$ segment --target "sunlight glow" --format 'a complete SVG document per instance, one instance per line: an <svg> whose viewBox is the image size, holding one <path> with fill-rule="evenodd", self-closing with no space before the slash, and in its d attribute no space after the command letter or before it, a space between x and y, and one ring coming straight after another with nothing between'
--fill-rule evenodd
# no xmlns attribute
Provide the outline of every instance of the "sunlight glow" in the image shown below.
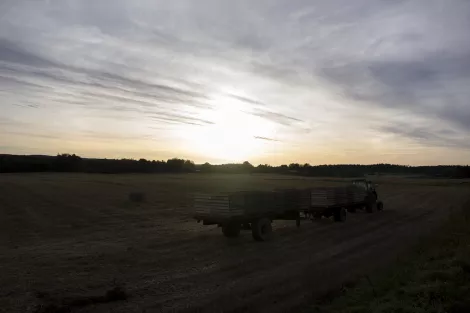
<svg viewBox="0 0 470 313"><path fill-rule="evenodd" d="M191 148L205 155L228 162L241 162L262 155L268 151L273 142L258 139L255 137L270 137L274 135L275 127L272 123L250 114L244 111L243 104L224 99L216 100L224 100L223 104L218 103L215 109L208 111L204 114L204 118L211 120L215 124L194 128L185 136Z"/></svg>

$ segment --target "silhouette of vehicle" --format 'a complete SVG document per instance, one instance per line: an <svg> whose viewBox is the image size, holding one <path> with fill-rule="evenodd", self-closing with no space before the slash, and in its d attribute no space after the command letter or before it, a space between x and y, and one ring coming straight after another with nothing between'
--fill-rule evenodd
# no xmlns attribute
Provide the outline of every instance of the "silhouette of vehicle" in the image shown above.
<svg viewBox="0 0 470 313"><path fill-rule="evenodd" d="M368 214L383 209L383 203L379 201L375 187L369 180L354 180L350 185L338 187L320 187L305 189L279 189L271 191L241 191L229 193L213 194L194 194L195 219L205 225L217 225L222 228L223 235L227 237L238 237L242 229L251 230L253 238L257 241L266 241L272 236L272 220L295 220L298 228L302 219L314 219L333 216L334 221L339 222L346 221L347 212L355 213L357 209L364 209Z"/></svg>

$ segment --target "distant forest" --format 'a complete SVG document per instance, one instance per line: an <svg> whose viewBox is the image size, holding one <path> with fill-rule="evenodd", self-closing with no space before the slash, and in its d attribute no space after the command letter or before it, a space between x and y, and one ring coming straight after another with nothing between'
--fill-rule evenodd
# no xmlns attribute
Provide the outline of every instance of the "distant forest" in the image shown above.
<svg viewBox="0 0 470 313"><path fill-rule="evenodd" d="M309 176L338 177L356 177L368 174L394 174L417 175L441 177L466 178L470 177L470 166L410 166L386 164L362 165L351 164L339 165L316 165L292 163L288 165L272 166L266 164L254 166L247 161L240 164L232 164L212 165L208 163L196 165L193 161L175 158L164 161L160 161L141 159L137 160L131 159L101 159L83 158L74 154L58 154L57 156L13 155L2 154L0 158L0 173L27 172L70 172L103 173L113 174L118 173L190 173L194 172L209 173L271 173Z"/></svg>

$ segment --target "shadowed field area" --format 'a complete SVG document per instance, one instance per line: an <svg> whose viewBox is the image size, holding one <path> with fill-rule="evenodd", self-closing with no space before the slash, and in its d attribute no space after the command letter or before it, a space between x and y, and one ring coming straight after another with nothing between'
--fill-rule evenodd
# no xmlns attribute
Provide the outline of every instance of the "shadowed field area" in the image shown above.
<svg viewBox="0 0 470 313"><path fill-rule="evenodd" d="M470 311L470 201L462 210L455 211L443 225L430 236L423 239L409 254L405 255L386 271L375 273L351 284L344 284L339 288L333 289L326 293L324 297L316 299L315 304L304 312L329 313L361 313L374 312L378 313L393 312L406 312L415 313L419 312L434 313L448 312L453 313L465 313Z"/></svg>
<svg viewBox="0 0 470 313"><path fill-rule="evenodd" d="M267 190L280 187L307 187L342 184L343 180L266 175L213 175L191 174L169 175L23 174L1 174L0 182L0 311L38 311L42 303L54 301L75 312L135 312L182 311L233 312L237 311L278 312L293 310L322 295L326 290L353 280L374 269L388 264L420 238L434 229L452 211L460 208L468 198L468 181L393 178L382 177L377 180L379 196L385 202L385 211L374 214L349 214L347 223L337 224L325 219L313 223L304 221L298 230L292 222L274 222L275 236L271 242L254 243L249 232L234 240L224 239L219 228L197 224L192 218L191 197L192 192L204 192L255 189ZM132 192L145 193L145 202L129 202L128 195ZM105 298L108 291L116 290L117 286L125 290L126 296ZM103 300L78 302L84 305L70 305L82 298Z"/></svg>

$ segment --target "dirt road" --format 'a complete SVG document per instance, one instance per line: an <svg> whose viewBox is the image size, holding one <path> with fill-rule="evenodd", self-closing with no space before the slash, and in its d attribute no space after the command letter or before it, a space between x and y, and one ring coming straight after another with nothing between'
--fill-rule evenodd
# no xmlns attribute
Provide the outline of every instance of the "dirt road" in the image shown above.
<svg viewBox="0 0 470 313"><path fill-rule="evenodd" d="M272 241L263 243L253 242L250 232L244 232L240 238L228 240L221 235L220 229L197 224L186 216L146 208L113 210L111 205L102 209L103 220L90 208L78 211L78 207L84 207L83 198L65 205L61 197L47 198L40 191L18 183L5 185L9 192L0 193L1 199L8 209L2 209L2 214L19 219L19 211L34 207L32 200L43 201L48 207L62 202L62 210L72 210L70 221L76 221L77 225L62 229L66 221L66 213L60 222L62 228L49 230L35 229L33 221L28 225L36 236L18 233L22 241L12 246L12 240L1 250L0 263L2 267L0 309L9 308L9 312L31 310L39 302L38 293L61 297L99 293L109 288L113 280L125 286L131 297L126 301L105 303L74 308L72 312L159 312L163 311L200 312L276 312L296 311L332 288L336 288L395 260L398 254L436 227L451 210L459 208L468 197L467 189L446 186L384 185L379 192L385 204L385 211L374 214L359 213L349 214L346 224L335 223L326 219L314 222L304 221L298 230L293 222L275 223L275 235ZM11 195L22 187L29 200L15 198L14 203ZM26 213L42 223L47 223L46 217L36 212ZM80 222L94 224L83 227ZM63 197L71 196L64 192Z"/></svg>

